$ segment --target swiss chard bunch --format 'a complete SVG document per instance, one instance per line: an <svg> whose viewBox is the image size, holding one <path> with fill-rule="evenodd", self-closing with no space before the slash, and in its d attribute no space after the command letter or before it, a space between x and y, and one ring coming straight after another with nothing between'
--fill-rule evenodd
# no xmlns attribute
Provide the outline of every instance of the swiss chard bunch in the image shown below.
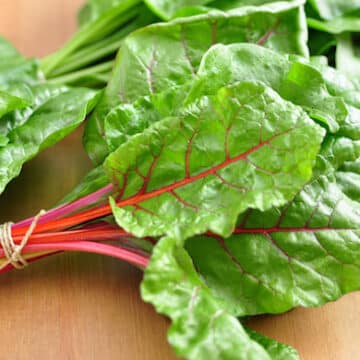
<svg viewBox="0 0 360 360"><path fill-rule="evenodd" d="M147 1L161 18L175 17L172 21L151 25L134 32L122 42L110 81L87 123L84 140L86 148L97 166L57 207L37 216L3 228L2 232L10 243L10 256L2 250L2 272L12 269L21 255L26 262L66 250L95 252L120 258L145 270L141 288L142 298L172 320L168 338L178 355L191 359L299 359L294 349L266 338L245 327L245 319L252 315L282 313L298 306L318 306L360 288L360 92L355 82L328 65L323 58L308 56L306 19L302 0L259 5L264 1L196 2L187 2ZM95 94L86 89L82 105L66 105L74 119L92 109ZM82 19L89 19L100 10L93 1L82 13ZM31 105L23 113L38 119L36 112L45 107ZM53 107L46 107L46 115L52 114ZM30 80L31 95L35 93Z"/></svg>

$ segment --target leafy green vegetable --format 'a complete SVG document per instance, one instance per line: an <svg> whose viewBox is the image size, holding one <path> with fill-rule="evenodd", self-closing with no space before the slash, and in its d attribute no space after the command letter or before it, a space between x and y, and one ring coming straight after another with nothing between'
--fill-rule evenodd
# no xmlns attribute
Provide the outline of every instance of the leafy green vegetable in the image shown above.
<svg viewBox="0 0 360 360"><path fill-rule="evenodd" d="M100 17L106 12L113 9L124 1L122 0L87 0L86 4L82 7L78 14L78 19L81 26L87 23L94 21ZM142 2L140 0L138 3Z"/></svg>
<svg viewBox="0 0 360 360"><path fill-rule="evenodd" d="M144 1L154 13L155 13L161 18L165 20L170 20L174 15L177 12L184 7L196 5L198 6L205 5L211 2L213 0L178 0L174 1L170 0L144 0Z"/></svg>
<svg viewBox="0 0 360 360"><path fill-rule="evenodd" d="M303 19L297 4L280 3L269 6L250 8L240 8L224 13L219 11L190 18L177 19L167 24L156 24L138 31L128 38L124 44L118 59L118 63L107 93L110 98L116 94L116 98L109 101L131 103L141 96L161 92L170 87L183 84L193 77L197 70L203 55L213 44L220 43L249 42L267 46L280 52L307 55L306 42ZM282 34L286 30L286 37Z"/></svg>
<svg viewBox="0 0 360 360"><path fill-rule="evenodd" d="M36 60L25 60L10 43L5 39L0 37L0 54L1 58L0 67L0 117L7 113L16 109L20 109L30 105L33 100L31 91L29 85L33 84L39 80L38 68Z"/></svg>
<svg viewBox="0 0 360 360"><path fill-rule="evenodd" d="M261 348L249 339L239 322L223 311L193 270L191 262L182 248L177 246L176 241L170 238L164 238L157 246L142 285L142 293L145 300L155 302L158 311L169 315L175 321L169 332L169 340L177 350L178 354L192 359L213 358L232 358L240 356L244 359L250 358L269 359Z"/></svg>
<svg viewBox="0 0 360 360"><path fill-rule="evenodd" d="M263 346L270 356L272 360L301 360L296 350L289 346L268 338L248 328L246 329L252 340L256 341L258 343Z"/></svg>
<svg viewBox="0 0 360 360"><path fill-rule="evenodd" d="M250 79L264 82L278 92L283 98L303 107L308 112L310 117L326 125L331 133L339 132L340 125L349 121L348 110L343 99L330 94L322 74L310 65L306 64L301 58L286 57L273 51L249 44L235 44L226 46L222 45L213 46L203 58L195 84L189 96L190 100L204 94L211 94L223 85Z"/></svg>
<svg viewBox="0 0 360 360"><path fill-rule="evenodd" d="M355 31L360 32L360 20L359 15L350 15L342 17L331 19L333 20L325 21L318 20L316 19L308 18L308 25L312 28L325 32L332 34L338 34L349 31Z"/></svg>
<svg viewBox="0 0 360 360"><path fill-rule="evenodd" d="M164 238L157 245L149 265L146 270L144 279L141 286L143 299L151 303L156 307L157 311L170 317L173 323L169 331L169 341L179 356L184 356L189 359L211 359L268 360L272 359L258 343L251 340L238 320L225 311L217 300L213 296L194 270L190 259L180 244L174 238Z"/></svg>
<svg viewBox="0 0 360 360"><path fill-rule="evenodd" d="M109 156L105 164L110 177L117 180L120 194L116 206L113 201L113 212L119 225L136 236L159 236L165 234L187 237L210 230L219 234L230 235L236 222L238 214L250 207L263 210L286 203L310 177L312 165L324 133L320 127L314 124L300 108L283 100L272 90L259 83L242 83L232 87L221 89L215 97L203 97L189 106L181 116L164 119L130 140Z"/></svg>
<svg viewBox="0 0 360 360"><path fill-rule="evenodd" d="M187 241L186 247L204 281L227 305L228 311L239 316L267 313L281 313L297 306L317 306L336 299L348 292L360 289L360 204L356 198L348 197L338 184L337 176L344 173L341 169L346 162L356 160L360 155L360 141L354 142L345 138L334 138L328 140L318 158L313 177L292 201L282 208L275 208L263 213L251 209L240 217L235 234L226 239L211 235L196 237ZM348 183L356 191L357 185ZM205 241L207 250L203 252ZM351 194L350 186L347 193Z"/></svg>
<svg viewBox="0 0 360 360"><path fill-rule="evenodd" d="M337 37L338 43L336 54L336 64L338 69L345 74L355 82L357 89L360 89L360 53L359 49L355 45L355 43L352 39L351 34L343 34ZM360 26L359 29L360 32Z"/></svg>
<svg viewBox="0 0 360 360"><path fill-rule="evenodd" d="M18 175L23 164L32 158L44 149L54 144L71 132L82 122L95 105L97 100L96 92L92 90L79 88L74 89L63 87L58 87L47 85L37 85L32 88L34 98L33 105L20 111L16 111L1 119L0 124L1 131L8 139L6 146L0 147L0 193L3 191L8 182Z"/></svg>
<svg viewBox="0 0 360 360"><path fill-rule="evenodd" d="M111 69L105 72L102 67L105 63L114 58L125 37L134 30L146 25L155 21L156 17L143 5L141 0L107 1L91 0L83 9L79 15L81 27L73 37L59 50L43 59L41 63L41 67L48 79L55 79L58 83L67 84L79 83L83 85L82 73L78 74L79 71L86 71L88 76L92 75L92 80L95 85L105 85Z"/></svg>
<svg viewBox="0 0 360 360"><path fill-rule="evenodd" d="M321 18L326 19L332 19L360 9L360 5L358 0L307 0L314 8L318 13Z"/></svg>
<svg viewBox="0 0 360 360"><path fill-rule="evenodd" d="M80 30L64 47L40 62L47 80L41 78L36 60L25 60L6 40L0 39L0 191L19 173L24 162L61 139L79 125L101 99L87 126L84 141L88 152L98 166L56 207L45 214L33 233L34 237L55 231L58 239L69 240L73 249L111 254L143 268L148 264L141 289L143 298L173 320L168 336L178 355L192 359L299 360L295 350L243 327L241 321L254 314L285 312L297 306L318 306L360 288L360 83L358 38L360 10L358 1L332 0L310 0L306 5L312 54L328 56L308 57L306 20L302 0L271 3L267 0L89 0L79 14ZM113 74L105 92L61 86L67 84L103 87L110 77L115 52L121 46ZM33 218L13 226L14 237L20 240ZM119 240L116 247L100 241ZM337 70L332 68L335 45ZM161 19L173 20L144 27Z"/></svg>
<svg viewBox="0 0 360 360"><path fill-rule="evenodd" d="M307 55L305 21L302 10L299 6L300 2L293 3L279 3L258 7L248 7L236 9L226 12L217 11L206 14L188 18L178 19L166 24L155 24L138 31L127 38L118 57L113 76L106 90L105 96L87 125L84 140L85 146L92 159L97 163L101 163L109 152L104 135L104 118L112 108L121 103L132 103L142 96L163 92L170 88L180 86L192 80L196 74L203 54L215 43L254 42L275 49L281 52Z"/></svg>

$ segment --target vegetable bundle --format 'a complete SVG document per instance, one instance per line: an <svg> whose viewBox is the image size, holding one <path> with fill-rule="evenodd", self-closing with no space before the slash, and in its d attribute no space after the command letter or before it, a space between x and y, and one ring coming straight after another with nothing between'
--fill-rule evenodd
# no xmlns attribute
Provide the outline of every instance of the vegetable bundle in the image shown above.
<svg viewBox="0 0 360 360"><path fill-rule="evenodd" d="M23 163L73 130L87 117L83 144L96 166L56 207L29 219L2 227L1 272L61 251L86 251L113 256L145 269L141 288L142 298L171 319L169 340L178 355L191 359L299 359L294 349L262 336L247 328L245 320L251 315L283 313L297 306L318 306L360 288L360 87L357 75L355 41L351 54L344 52L344 39L356 39L360 7L356 2L296 1L279 2L240 0L228 1L92 1L79 13L82 27L72 40L57 52L40 62L24 59L4 40L0 46L5 65L0 67L0 191L19 173ZM110 76L105 90L97 91L101 81ZM311 28L309 45L314 57L308 51L308 24ZM111 55L122 45L114 63ZM102 61L111 65L111 76ZM354 70L354 76L346 77L349 70Z"/></svg>

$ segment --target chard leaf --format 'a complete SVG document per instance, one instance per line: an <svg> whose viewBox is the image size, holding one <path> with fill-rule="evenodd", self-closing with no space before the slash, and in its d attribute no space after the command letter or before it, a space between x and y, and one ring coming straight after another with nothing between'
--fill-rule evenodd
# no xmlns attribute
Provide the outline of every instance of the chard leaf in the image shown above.
<svg viewBox="0 0 360 360"><path fill-rule="evenodd" d="M215 11L208 14L187 18L178 19L166 24L155 24L139 30L127 38L119 55L118 64L115 68L113 78L109 86L109 93L116 93L116 102L132 103L141 96L162 92L170 87L181 85L193 78L196 73L203 54L215 43L229 43L248 42L261 44L283 53L293 53L307 56L306 39L303 18L298 4L277 3L266 6L235 9L227 12ZM286 31L286 36L282 33Z"/></svg>
<svg viewBox="0 0 360 360"><path fill-rule="evenodd" d="M105 13L123 2L123 0L87 0L86 4L82 7L78 14L78 20L80 27L86 24L94 21L100 17ZM142 2L139 0L138 3Z"/></svg>
<svg viewBox="0 0 360 360"><path fill-rule="evenodd" d="M33 105L21 111L17 111L8 115L6 119L2 119L6 126L6 131L8 142L6 146L0 148L0 193L4 190L7 183L19 174L23 164L35 156L41 151L59 141L72 131L85 119L86 115L95 105L97 98L96 92L88 89L78 88L74 89L47 85L38 85L33 87L33 92L35 96Z"/></svg>
<svg viewBox="0 0 360 360"><path fill-rule="evenodd" d="M3 121L1 118L4 115L16 109L21 109L32 104L33 98L30 88L24 84L20 84L12 85L7 84L7 86L3 86L3 88L6 88L6 91L0 89L0 128Z"/></svg>
<svg viewBox="0 0 360 360"><path fill-rule="evenodd" d="M0 37L0 117L16 109L20 109L31 105L33 100L32 94L29 85L36 83L39 80L38 65L36 60L25 60L12 45L4 38ZM1 120L0 118L0 128L1 130Z"/></svg>
<svg viewBox="0 0 360 360"><path fill-rule="evenodd" d="M205 5L211 2L213 0L144 0L148 7L157 15L161 18L165 20L170 20L174 15L177 12L181 9L188 6L198 6Z"/></svg>
<svg viewBox="0 0 360 360"><path fill-rule="evenodd" d="M349 162L345 163L341 169L336 172L336 180L338 185L344 193L347 196L360 204L360 188L358 184L360 183L360 157L354 161Z"/></svg>
<svg viewBox="0 0 360 360"><path fill-rule="evenodd" d="M191 86L191 82L182 86L171 88L161 93L149 96L142 97L131 104L121 104L111 110L105 118L104 127L104 136L111 153L133 136L144 131L147 128L166 117L177 115L181 110L186 97Z"/></svg>
<svg viewBox="0 0 360 360"><path fill-rule="evenodd" d="M169 23L154 24L135 32L126 39L119 54L112 78L101 102L87 124L84 140L85 147L92 159L97 163L102 163L109 151L105 138L104 119L110 110L122 103L132 103L140 97L163 92L170 88L178 87L194 79L203 54L215 43L253 42L272 48L284 53L292 53L307 55L306 37L307 33L303 11L299 4L303 3L299 1L292 3L278 3L264 6L235 9L227 12L215 11L202 15L187 18L177 19Z"/></svg>
<svg viewBox="0 0 360 360"><path fill-rule="evenodd" d="M301 360L296 350L290 346L281 343L260 334L248 328L247 327L247 332L251 339L258 343L267 351L270 356L272 360Z"/></svg>
<svg viewBox="0 0 360 360"><path fill-rule="evenodd" d="M5 136L2 134L0 134L0 147L2 147L6 145L8 143L9 139Z"/></svg>
<svg viewBox="0 0 360 360"><path fill-rule="evenodd" d="M337 69L346 75L354 81L356 88L360 90L360 48L359 44L356 48L355 42L352 39L351 34L343 34L337 37L336 61L336 65ZM360 31L360 17L359 19L359 33Z"/></svg>
<svg viewBox="0 0 360 360"><path fill-rule="evenodd" d="M301 108L280 98L274 91L262 84L252 82L221 89L215 96L201 98L186 109L181 116L164 119L131 139L108 157L104 165L112 179L118 184L119 199L112 202L113 212L119 225L138 237L168 234L183 238L209 230L225 236L230 235L236 222L238 214L250 207L263 210L284 204L310 179L312 166L324 133L323 129L314 123Z"/></svg>
<svg viewBox="0 0 360 360"><path fill-rule="evenodd" d="M326 125L331 133L339 131L340 127L349 120L348 109L343 99L339 97L333 96L329 93L326 82L323 78L321 73L312 66L277 53L273 51L251 44L233 44L231 45L217 45L211 48L203 58L195 83L189 97L189 102L200 96L214 93L222 86L239 81L250 80L262 81L280 94L283 98L303 107L308 112L310 117Z"/></svg>
<svg viewBox="0 0 360 360"><path fill-rule="evenodd" d="M353 107L360 107L360 93L356 89L355 85L339 72L325 64L322 58L308 60L304 58L285 56L251 45L243 44L238 51L225 49L223 58L231 58L227 64L227 68L222 69L222 54L219 59L214 56L215 60L208 60L213 52L223 54L221 49L212 49L205 57L197 81L188 83L180 87L171 88L162 93L143 97L131 104L121 104L111 110L105 119L104 134L110 153L132 136L143 131L152 124L167 116L177 115L187 96L189 100L214 91L228 82L253 78L265 82L279 92L284 97L302 106L315 119L320 120L329 125L332 131L355 139L360 136L360 126L354 126L358 123L359 111ZM270 61L276 66L268 72ZM218 80L217 68L221 68L220 80ZM187 95L193 85L190 96ZM320 70L314 70L314 66Z"/></svg>
<svg viewBox="0 0 360 360"><path fill-rule="evenodd" d="M342 17L335 18L327 21L323 21L315 19L309 18L307 20L309 27L314 29L332 34L340 34L344 32L353 31L360 32L360 21L359 14L350 14L350 15Z"/></svg>
<svg viewBox="0 0 360 360"><path fill-rule="evenodd" d="M360 5L358 0L309 0L309 2L317 12L321 18L326 19L330 19L344 15L360 9Z"/></svg>
<svg viewBox="0 0 360 360"><path fill-rule="evenodd" d="M278 1L270 0L225 0L227 1L221 0L215 0L210 3L209 2L209 7L217 8L223 10L228 10L239 7L250 6L260 6L265 4L277 2ZM295 0L284 0L287 2L295 2L300 3Z"/></svg>
<svg viewBox="0 0 360 360"><path fill-rule="evenodd" d="M339 185L338 175L349 174L345 167L351 164L353 173L360 174L360 142L344 138L328 138L318 158L313 177L290 203L280 208L274 208L265 212L249 210L239 219L237 227L233 235L226 239L214 235L198 236L188 240L186 247L199 273L213 293L220 298L228 311L239 316L252 315L262 313L281 313L298 306L317 306L336 299L346 293L360 289L360 207L359 198L351 197L353 191L358 192L358 183L346 182L347 191L343 192L344 183Z"/></svg>
<svg viewBox="0 0 360 360"><path fill-rule="evenodd" d="M258 343L250 338L238 320L225 311L198 276L192 265L191 260L179 242L172 238L163 238L155 247L151 260L145 272L144 279L141 286L142 296L144 300L153 304L158 312L170 316L172 323L168 335L169 341L174 348L178 356L196 360L210 359L268 360L272 359Z"/></svg>

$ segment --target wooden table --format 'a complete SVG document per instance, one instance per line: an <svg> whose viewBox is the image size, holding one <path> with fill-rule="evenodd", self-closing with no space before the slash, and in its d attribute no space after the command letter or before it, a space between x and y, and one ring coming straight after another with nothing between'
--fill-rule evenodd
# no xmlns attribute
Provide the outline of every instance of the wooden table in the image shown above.
<svg viewBox="0 0 360 360"><path fill-rule="evenodd" d="M52 257L32 265L24 271L14 272L0 277L0 360L50 359L55 360L100 360L125 359L158 360L175 358L166 342L166 332L168 321L155 313L151 307L140 300L138 288L142 277L139 271L116 260L93 255L67 254ZM294 346L299 350L303 360L360 360L359 340L360 332L360 293L347 295L339 301L319 309L298 309L287 314L275 317L259 317L251 322L252 326L266 334ZM35 213L41 208L50 207L75 185L78 180L91 166L80 144L80 131L24 166L21 177L14 181L0 199L0 221L17 220ZM75 29L75 13L83 0L2 0L0 6L0 33L8 37L27 56L42 56L60 46Z"/></svg>

